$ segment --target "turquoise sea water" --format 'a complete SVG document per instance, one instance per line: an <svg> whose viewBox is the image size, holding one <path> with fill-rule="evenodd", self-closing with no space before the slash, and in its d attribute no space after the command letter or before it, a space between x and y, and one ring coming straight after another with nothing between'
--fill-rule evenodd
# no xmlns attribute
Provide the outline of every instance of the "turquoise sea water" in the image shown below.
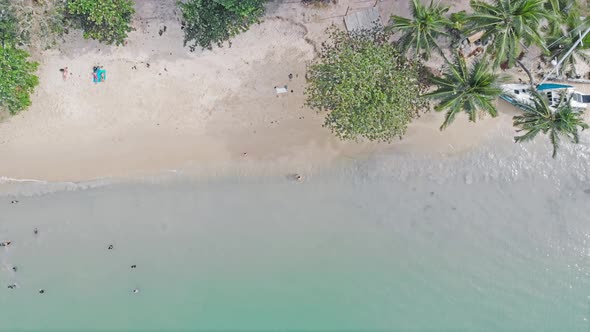
<svg viewBox="0 0 590 332"><path fill-rule="evenodd" d="M14 241L10 248L0 248L0 331L190 331L590 331L590 176L586 150L565 151L566 157L553 161L535 152L516 150L512 154L493 148L454 158L382 157L348 163L309 176L300 184L283 177L233 177L202 179L178 176L28 196L6 196L0 199L0 238ZM19 289L6 289L10 283L18 283ZM16 274L10 270L12 265L19 266ZM40 230L36 237L31 231L36 227Z"/></svg>

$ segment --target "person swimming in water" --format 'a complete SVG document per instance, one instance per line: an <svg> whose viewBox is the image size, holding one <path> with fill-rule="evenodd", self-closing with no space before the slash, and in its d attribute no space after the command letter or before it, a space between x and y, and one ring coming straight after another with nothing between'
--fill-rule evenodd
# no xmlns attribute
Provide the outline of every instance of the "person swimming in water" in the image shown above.
<svg viewBox="0 0 590 332"><path fill-rule="evenodd" d="M134 294L136 294L140 292L141 291L137 288L136 287L133 291Z"/></svg>
<svg viewBox="0 0 590 332"><path fill-rule="evenodd" d="M9 246L12 242L10 241L6 241L4 242L0 242L0 247L5 247Z"/></svg>

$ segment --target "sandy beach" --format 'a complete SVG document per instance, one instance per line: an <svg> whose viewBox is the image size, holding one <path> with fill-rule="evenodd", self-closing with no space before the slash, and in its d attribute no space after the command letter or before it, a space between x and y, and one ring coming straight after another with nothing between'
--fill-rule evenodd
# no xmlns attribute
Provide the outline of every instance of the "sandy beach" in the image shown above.
<svg viewBox="0 0 590 332"><path fill-rule="evenodd" d="M0 250L0 331L506 331L590 331L590 133L582 132L580 144L563 144L554 160L546 136L528 144L513 144L515 108L498 100L499 116L470 123L462 114L443 133L439 129L445 114L430 111L412 122L403 140L386 143L343 142L322 126L323 116L305 107L305 68L312 62L330 24L341 25L344 13L372 6L375 0L338 0L338 4L320 9L304 7L297 1L270 1L264 21L232 40L231 46L192 53L182 46L182 33L173 0L137 0L134 28L125 47L110 47L89 41L73 31L59 48L38 54L40 83L30 109L0 122L0 244ZM408 16L408 0L377 1L384 22L392 13ZM108 71L106 83L92 83L92 67L99 65ZM467 1L447 0L454 11L467 8ZM277 97L274 87L288 85L288 93ZM59 69L67 65L71 74L65 82ZM576 85L577 89L590 94L590 86ZM304 181L293 181L293 173L303 174Z"/></svg>
<svg viewBox="0 0 590 332"><path fill-rule="evenodd" d="M305 69L315 56L314 51L325 37L324 30L331 24L342 25L342 15L348 10L360 10L372 4L356 1L342 1L325 9L308 8L298 3L271 2L263 22L232 40L231 46L192 53L182 46L182 34L173 1L138 1L133 32L126 47L110 47L83 39L79 33L71 33L59 48L38 55L40 84L33 97L33 106L27 111L0 123L0 154L6 157L0 165L0 175L5 179L34 179L50 181L79 181L109 177L122 177L156 173L169 170L192 169L201 172L239 167L266 172L302 172L326 166L337 160L362 157L378 151L419 151L438 154L450 154L468 150L489 139L500 128L510 126L511 106L501 103L499 107L505 111L496 119L483 119L476 126L462 117L443 133L438 130L444 114L427 113L413 123L402 141L385 144L340 141L322 126L323 116L304 106ZM405 1L383 1L378 4L384 21L394 12L408 11ZM90 80L93 65L103 65L109 77L105 83L95 84ZM284 85L294 92L277 97L273 87ZM69 66L70 76L64 82L58 70ZM157 32L165 26L167 31L160 36Z"/></svg>

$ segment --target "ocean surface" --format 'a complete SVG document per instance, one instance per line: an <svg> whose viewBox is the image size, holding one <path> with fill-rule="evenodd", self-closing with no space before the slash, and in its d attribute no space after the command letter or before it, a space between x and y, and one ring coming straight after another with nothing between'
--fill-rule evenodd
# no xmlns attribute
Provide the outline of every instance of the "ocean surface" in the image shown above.
<svg viewBox="0 0 590 332"><path fill-rule="evenodd" d="M349 161L307 175L301 184L283 176L223 176L204 178L180 173L127 182L73 184L11 183L13 192L0 197L0 241L13 241L9 247L0 248L0 331L462 331L590 331L590 150L586 143L574 148L564 146L559 157L552 161L545 145L489 145L455 156L380 155L364 160Z"/></svg>

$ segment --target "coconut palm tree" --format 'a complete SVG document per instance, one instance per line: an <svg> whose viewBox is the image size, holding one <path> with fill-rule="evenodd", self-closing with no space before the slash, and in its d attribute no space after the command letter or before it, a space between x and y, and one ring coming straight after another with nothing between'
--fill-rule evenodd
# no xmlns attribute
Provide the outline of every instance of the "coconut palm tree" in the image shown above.
<svg viewBox="0 0 590 332"><path fill-rule="evenodd" d="M586 34L578 45L574 49L573 47L580 38L580 34L590 26L590 20L586 19L582 20L577 16L570 16L567 20L565 30L561 27L547 37L547 52L552 59L563 60L561 67L567 68L561 72L566 72L574 76L577 74L575 67L579 59L590 66L590 55L588 52L590 49L590 34ZM572 52L567 55L567 51L573 48Z"/></svg>
<svg viewBox="0 0 590 332"><path fill-rule="evenodd" d="M544 4L545 9L549 13L551 18L548 22L548 30L551 35L555 34L561 31L562 24L567 21L573 19L578 19L580 15L581 8L578 0L547 0Z"/></svg>
<svg viewBox="0 0 590 332"><path fill-rule="evenodd" d="M394 32L401 32L402 34L397 43L403 52L406 53L410 50L414 51L416 56L419 56L422 51L422 58L429 59L433 48L445 57L443 52L437 41L438 37L448 36L447 28L453 24L443 15L449 10L449 6L442 6L438 3L435 4L432 0L428 6L423 5L419 0L411 0L410 4L411 8L412 18L408 18L392 15L389 23L388 30Z"/></svg>
<svg viewBox="0 0 590 332"><path fill-rule="evenodd" d="M446 116L444 121L440 128L442 130L452 123L456 115L464 111L468 114L469 120L475 122L479 112L487 113L493 117L497 116L497 111L494 104L496 99L503 92L499 85L504 79L490 70L490 63L486 57L477 60L470 66L467 65L466 61L463 57L457 56L455 62L449 65L442 77L432 77L431 82L439 86L436 91L424 95L441 101L434 108L438 111L447 111Z"/></svg>
<svg viewBox="0 0 590 332"><path fill-rule="evenodd" d="M532 91L532 104L521 104L517 105L524 111L524 114L512 117L514 126L520 128L516 131L525 133L515 137L515 142L524 142L532 140L540 133L547 134L553 146L553 158L556 157L557 151L561 138L564 137L575 143L579 143L579 137L578 128L583 130L590 127L583 120L582 113L573 110L569 100L564 98L555 108L551 107L547 98L536 91Z"/></svg>
<svg viewBox="0 0 590 332"><path fill-rule="evenodd" d="M545 48L540 32L541 25L544 20L548 20L552 17L544 8L545 0L495 0L491 3L475 0L471 0L471 6L474 12L469 20L473 23L472 31L484 31L483 39L493 38L493 42L487 47L487 51L492 55L495 69L502 63L507 62L510 68L517 62L528 75L533 86L533 78L530 72L518 59L520 55L526 47L535 44Z"/></svg>

